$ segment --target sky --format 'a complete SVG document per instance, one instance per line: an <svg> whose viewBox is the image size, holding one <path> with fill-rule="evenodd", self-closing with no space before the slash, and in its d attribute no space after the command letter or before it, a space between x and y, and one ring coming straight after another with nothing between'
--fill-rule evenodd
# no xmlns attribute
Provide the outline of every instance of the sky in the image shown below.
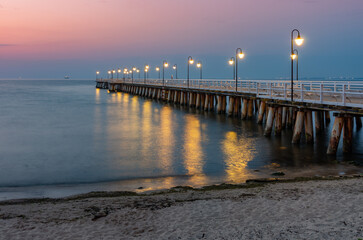
<svg viewBox="0 0 363 240"><path fill-rule="evenodd" d="M288 78L290 74L290 35L292 29L297 28L305 40L304 45L298 48L300 78L363 77L363 0L357 0L124 0L0 0L0 79L60 79L67 75L74 79L94 79L96 70L104 77L107 70L135 66L141 68L145 63L152 67L149 77L156 77L155 67L161 65L164 60L178 65L178 77L186 77L186 64L188 55L203 63L203 78L232 78L232 68L228 64L229 58L233 56L236 48L242 48L245 53L245 58L239 62L239 76L243 79L269 79ZM199 78L198 70L195 66L191 68L191 78ZM166 69L166 76L174 74L172 69Z"/></svg>

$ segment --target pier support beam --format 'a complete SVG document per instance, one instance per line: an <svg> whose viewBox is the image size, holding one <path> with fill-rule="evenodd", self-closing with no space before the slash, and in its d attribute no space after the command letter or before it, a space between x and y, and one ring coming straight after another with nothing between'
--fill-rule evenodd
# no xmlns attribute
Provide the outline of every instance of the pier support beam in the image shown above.
<svg viewBox="0 0 363 240"><path fill-rule="evenodd" d="M248 107L247 118L250 119L253 117L253 101L254 100L250 99L248 101Z"/></svg>
<svg viewBox="0 0 363 240"><path fill-rule="evenodd" d="M316 111L314 112L315 122L315 131L316 135L322 132L322 126L323 124L322 119L322 115L321 111Z"/></svg>
<svg viewBox="0 0 363 240"><path fill-rule="evenodd" d="M228 116L231 116L233 114L234 104L234 97L229 96L229 100L228 111L227 115L228 113Z"/></svg>
<svg viewBox="0 0 363 240"><path fill-rule="evenodd" d="M329 124L331 120L330 119L330 112L329 111L325 111L325 118L326 124Z"/></svg>
<svg viewBox="0 0 363 240"><path fill-rule="evenodd" d="M279 136L280 134L281 136L282 126L282 107L278 107L275 112L275 135Z"/></svg>
<svg viewBox="0 0 363 240"><path fill-rule="evenodd" d="M356 124L356 128L358 129L362 128L362 121L360 116L356 116L355 118Z"/></svg>
<svg viewBox="0 0 363 240"><path fill-rule="evenodd" d="M336 116L335 119L331 134L331 135L327 152L327 154L336 154L339 143L340 138L343 125L344 125L344 118L340 116Z"/></svg>
<svg viewBox="0 0 363 240"><path fill-rule="evenodd" d="M220 95L218 95L217 111L218 114L222 113L222 109L223 99L222 101L223 97Z"/></svg>
<svg viewBox="0 0 363 240"><path fill-rule="evenodd" d="M264 136L269 136L271 135L274 119L275 112L275 108L271 106L270 106L268 111L266 125L264 133Z"/></svg>
<svg viewBox="0 0 363 240"><path fill-rule="evenodd" d="M242 119L246 119L247 117L248 101L249 100L244 98L243 101L242 108L242 112L241 117Z"/></svg>
<svg viewBox="0 0 363 240"><path fill-rule="evenodd" d="M257 123L260 124L264 123L263 122L263 120L265 112L266 105L265 101L261 100L260 103L259 110L258 119Z"/></svg>
<svg viewBox="0 0 363 240"><path fill-rule="evenodd" d="M346 153L350 153L352 150L353 132L353 118L354 117L348 116L344 118L343 135L343 152Z"/></svg>
<svg viewBox="0 0 363 240"><path fill-rule="evenodd" d="M201 103L201 95L202 94L198 93L196 95L196 108L199 109L200 109Z"/></svg>
<svg viewBox="0 0 363 240"><path fill-rule="evenodd" d="M208 111L209 105L210 95L206 94L205 95L204 110L204 111Z"/></svg>
<svg viewBox="0 0 363 240"><path fill-rule="evenodd" d="M282 128L284 129L286 126L287 113L288 111L287 107L282 107Z"/></svg>
<svg viewBox="0 0 363 240"><path fill-rule="evenodd" d="M312 143L314 142L313 133L313 127L312 116L312 112L311 110L307 110L305 114L305 123L304 121L305 127L305 134L306 142L308 143Z"/></svg>
<svg viewBox="0 0 363 240"><path fill-rule="evenodd" d="M303 128L304 122L304 117L305 113L302 111L298 111L296 117L296 121L294 125L294 129L293 134L292 143L298 143L300 142L301 134Z"/></svg>

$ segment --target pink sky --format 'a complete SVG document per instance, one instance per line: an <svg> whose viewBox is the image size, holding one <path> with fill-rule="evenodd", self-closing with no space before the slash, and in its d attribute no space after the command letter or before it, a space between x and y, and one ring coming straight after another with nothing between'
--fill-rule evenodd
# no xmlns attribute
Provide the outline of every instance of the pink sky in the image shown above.
<svg viewBox="0 0 363 240"><path fill-rule="evenodd" d="M236 47L241 47L256 55L284 53L288 47L290 30L295 27L303 29L307 42L315 42L307 46L305 52L315 53L318 49L323 54L328 54L333 47L338 54L356 54L362 40L361 24L363 20L363 2L355 0L199 0L33 0L0 0L0 59L15 61L81 59L97 58L101 60L126 58L127 57L155 57L159 55L176 55L188 52L203 55L220 55L228 51L233 52ZM363 50L358 50L361 55ZM325 39L332 41L327 43ZM347 42L347 46L341 45Z"/></svg>

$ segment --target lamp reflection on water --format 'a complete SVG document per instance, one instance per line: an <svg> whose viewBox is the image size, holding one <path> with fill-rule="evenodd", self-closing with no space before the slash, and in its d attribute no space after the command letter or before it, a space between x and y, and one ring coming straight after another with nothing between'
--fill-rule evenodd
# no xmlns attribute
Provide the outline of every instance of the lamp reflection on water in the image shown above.
<svg viewBox="0 0 363 240"><path fill-rule="evenodd" d="M160 114L161 118L160 121L160 135L159 137L160 141L158 145L159 145L159 150L160 166L163 171L164 174L170 174L172 169L173 150L173 146L175 146L174 141L174 136L173 127L174 129L172 118L172 110L169 106L164 106L161 110Z"/></svg>
<svg viewBox="0 0 363 240"><path fill-rule="evenodd" d="M204 156L202 146L201 144L202 140L201 124L199 119L194 116L188 115L185 117L186 123L185 121L184 148L184 166L187 171L187 174L191 176L189 180L190 184L197 186L205 185L208 179L203 172L204 160Z"/></svg>
<svg viewBox="0 0 363 240"><path fill-rule="evenodd" d="M226 181L231 182L238 183L243 182L252 176L252 175L247 168L247 164L255 157L256 151L252 138L243 138L239 139L237 133L230 131L225 134L225 139L222 144L223 151L225 155L226 173Z"/></svg>

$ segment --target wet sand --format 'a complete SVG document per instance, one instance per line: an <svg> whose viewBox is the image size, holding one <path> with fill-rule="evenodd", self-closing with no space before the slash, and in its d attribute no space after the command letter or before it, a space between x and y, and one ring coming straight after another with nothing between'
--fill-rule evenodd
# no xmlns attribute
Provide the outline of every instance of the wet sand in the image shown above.
<svg viewBox="0 0 363 240"><path fill-rule="evenodd" d="M223 185L206 187L202 189L193 189L185 187L176 188L162 192L153 192L142 195L130 192L93 193L60 199L26 200L16 200L4 202L0 202L0 239L7 239L357 239L363 237L363 177L357 176L353 178L346 177L333 180L305 180L270 183L252 182L241 185Z"/></svg>

